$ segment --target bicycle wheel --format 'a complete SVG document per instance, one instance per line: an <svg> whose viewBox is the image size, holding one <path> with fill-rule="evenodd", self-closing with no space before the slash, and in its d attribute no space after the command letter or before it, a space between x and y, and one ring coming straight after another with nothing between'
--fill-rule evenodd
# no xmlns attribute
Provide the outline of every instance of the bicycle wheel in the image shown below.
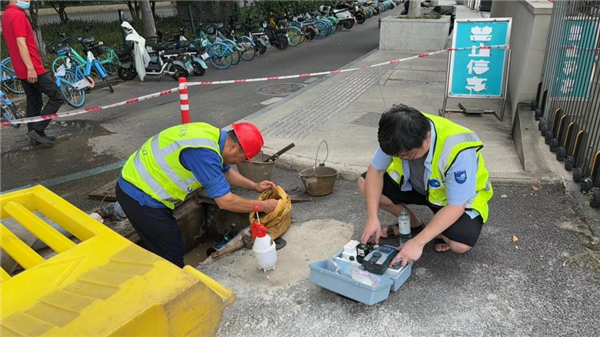
<svg viewBox="0 0 600 337"><path fill-rule="evenodd" d="M287 28L287 31L289 46L294 47L301 43L303 33L296 27L291 26Z"/></svg>
<svg viewBox="0 0 600 337"><path fill-rule="evenodd" d="M85 89L77 89L72 86L76 83L82 78L78 78L75 72L69 69L65 69L65 74L60 82L59 87L64 98L67 103L74 108L78 108L84 105L85 101Z"/></svg>
<svg viewBox="0 0 600 337"><path fill-rule="evenodd" d="M306 40L311 41L315 38L317 34L315 29L311 28L307 28L305 31L305 36Z"/></svg>
<svg viewBox="0 0 600 337"><path fill-rule="evenodd" d="M305 31L304 33L301 29L301 37L300 44L304 43L306 40L306 36Z"/></svg>
<svg viewBox="0 0 600 337"><path fill-rule="evenodd" d="M321 39L327 36L328 34L329 29L328 28L328 23L327 23L322 20L318 20L320 21L315 22L315 27L316 27L318 31L316 35L317 40L318 39Z"/></svg>
<svg viewBox="0 0 600 337"><path fill-rule="evenodd" d="M69 58L66 56L59 56L53 61L52 66L52 70L54 74L56 73L58 69L61 65L65 65L66 70L71 68L66 66L66 60ZM76 63L74 64L78 67L82 69L85 65L78 60L73 58L72 57L71 62L72 63Z"/></svg>
<svg viewBox="0 0 600 337"><path fill-rule="evenodd" d="M208 46L209 61L215 68L220 69L226 69L231 66L232 62L232 54L230 49L225 44L221 43L215 43Z"/></svg>
<svg viewBox="0 0 600 337"><path fill-rule="evenodd" d="M327 19L330 23L331 26L329 28L329 34L332 34L336 32L337 30L337 25L338 23L336 19L332 17L327 17Z"/></svg>
<svg viewBox="0 0 600 337"><path fill-rule="evenodd" d="M9 121L14 128L18 128L20 127L20 123L14 123L15 120L23 117L21 114L20 115L14 105L8 105L3 102L0 102L0 108L2 116L5 120Z"/></svg>
<svg viewBox="0 0 600 337"><path fill-rule="evenodd" d="M98 48L102 51L97 58L100 62L108 74L112 75L116 75L118 73L118 69L121 63L117 55L112 48L105 46L99 46Z"/></svg>
<svg viewBox="0 0 600 337"><path fill-rule="evenodd" d="M229 47L230 52L232 55L232 63L233 65L237 65L240 61L240 52L238 47L236 43L230 40L222 40L222 44L223 43Z"/></svg>
<svg viewBox="0 0 600 337"><path fill-rule="evenodd" d="M238 45L240 45L243 49L240 53L241 58L245 61L250 61L254 59L256 55L256 47L252 39L246 36L242 36L238 38Z"/></svg>
<svg viewBox="0 0 600 337"><path fill-rule="evenodd" d="M0 75L2 79L2 84L10 91L16 94L24 94L24 89L23 89L21 81L17 79L16 75L12 66L11 59L7 57L0 65L1 71Z"/></svg>

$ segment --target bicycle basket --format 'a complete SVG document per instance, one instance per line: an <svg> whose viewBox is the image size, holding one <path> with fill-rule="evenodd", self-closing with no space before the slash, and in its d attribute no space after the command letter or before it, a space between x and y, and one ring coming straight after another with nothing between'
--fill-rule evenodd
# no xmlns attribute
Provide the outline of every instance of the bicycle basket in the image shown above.
<svg viewBox="0 0 600 337"><path fill-rule="evenodd" d="M149 37L145 38L145 44L146 46L150 46L158 44L160 40L160 38L156 36L152 36L154 37Z"/></svg>
<svg viewBox="0 0 600 337"><path fill-rule="evenodd" d="M107 53L107 48L104 47L104 45L97 45L93 47L90 50L96 58L103 55Z"/></svg>
<svg viewBox="0 0 600 337"><path fill-rule="evenodd" d="M128 44L123 44L118 46L117 46L113 49L114 51L117 55L121 63L122 62L126 62L131 60L131 49Z"/></svg>

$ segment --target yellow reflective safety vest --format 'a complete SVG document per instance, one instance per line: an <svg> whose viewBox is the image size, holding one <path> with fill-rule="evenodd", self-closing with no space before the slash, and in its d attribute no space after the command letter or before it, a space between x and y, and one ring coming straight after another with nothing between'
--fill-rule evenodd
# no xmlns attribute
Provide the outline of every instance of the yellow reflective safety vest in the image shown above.
<svg viewBox="0 0 600 337"><path fill-rule="evenodd" d="M185 199L186 195L202 186L190 170L186 169L181 163L179 158L182 150L189 148L205 148L215 151L221 159L221 163L223 163L219 142L221 130L206 123L191 123L175 126L167 129L154 136L144 143L141 148L130 156L122 170L122 178L171 209L174 209L174 202Z"/></svg>
<svg viewBox="0 0 600 337"><path fill-rule="evenodd" d="M466 205L466 209L474 209L482 216L484 224L487 221L489 213L488 201L493 197L493 189L489 179L489 174L485 166L483 157L480 150L483 145L476 133L445 118L423 113L432 123L437 137L431 141L434 142L431 166L431 175L426 183L427 187L427 197L429 202L434 205L442 207L447 205L446 187L444 183L446 174L454 162L457 156L463 151L469 149L476 149L478 162L478 167L476 181L476 196ZM388 174L403 187L406 183L403 172L402 160L398 157L393 157L393 160L387 170Z"/></svg>

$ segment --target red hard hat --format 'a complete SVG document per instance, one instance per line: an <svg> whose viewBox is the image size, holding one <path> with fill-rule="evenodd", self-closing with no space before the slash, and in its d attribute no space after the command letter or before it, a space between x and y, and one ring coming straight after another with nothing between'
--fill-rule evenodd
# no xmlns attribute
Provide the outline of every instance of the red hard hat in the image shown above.
<svg viewBox="0 0 600 337"><path fill-rule="evenodd" d="M263 138L258 128L254 124L245 122L243 123L232 123L232 127L239 142L246 155L249 162L252 163L252 158L258 154L264 144Z"/></svg>

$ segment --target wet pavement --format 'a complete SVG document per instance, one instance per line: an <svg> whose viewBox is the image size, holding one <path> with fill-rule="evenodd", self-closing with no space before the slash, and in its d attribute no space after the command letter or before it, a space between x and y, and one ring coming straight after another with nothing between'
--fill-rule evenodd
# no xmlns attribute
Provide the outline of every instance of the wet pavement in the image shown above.
<svg viewBox="0 0 600 337"><path fill-rule="evenodd" d="M0 130L1 149L0 168L1 173L0 190L6 191L35 184L42 183L62 196L66 196L79 207L89 206L86 196L88 192L118 177L119 171L116 167L140 146L145 140L164 129L180 122L179 97L176 93L135 104L63 119L52 123L46 132L59 138L52 149L32 147L26 135L26 125L16 129L4 126ZM188 81L208 81L295 74L336 69L349 63L378 47L379 32L375 18L350 30L343 30L324 39L307 43L284 51L272 50L250 62L243 62L224 71L209 69L204 77L190 77ZM263 108L267 105L302 88L318 84L317 78L287 81L280 83L266 82L224 86L196 86L189 89L192 121L203 121L222 128ZM138 81L120 82L114 86L115 92L111 93L105 88L98 87L87 93L85 108L108 104L176 87L178 83L166 76L162 80L149 77L142 83ZM70 106L64 105L60 112L72 110ZM393 15L397 10L389 11L384 15Z"/></svg>

